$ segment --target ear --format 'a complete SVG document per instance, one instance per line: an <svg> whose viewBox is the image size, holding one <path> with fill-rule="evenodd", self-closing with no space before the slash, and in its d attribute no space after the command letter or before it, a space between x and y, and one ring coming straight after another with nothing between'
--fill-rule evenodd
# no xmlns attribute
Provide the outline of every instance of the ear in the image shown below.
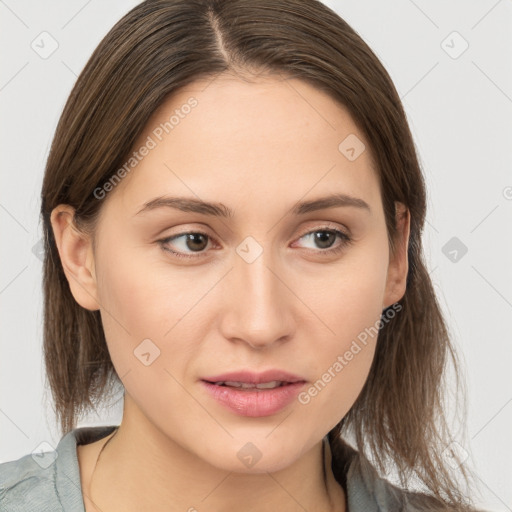
<svg viewBox="0 0 512 512"><path fill-rule="evenodd" d="M397 230L395 245L395 250L390 252L390 256L383 306L383 310L399 300L404 296L406 288L406 282L408 271L408 250L410 230L410 214L408 209L401 202L395 202L395 206Z"/></svg>
<svg viewBox="0 0 512 512"><path fill-rule="evenodd" d="M78 304L91 311L97 310L101 307L97 301L97 289L92 246L92 242L88 236L77 228L74 221L74 209L68 205L59 205L53 209L50 218L57 247L65 274L69 284L71 292Z"/></svg>

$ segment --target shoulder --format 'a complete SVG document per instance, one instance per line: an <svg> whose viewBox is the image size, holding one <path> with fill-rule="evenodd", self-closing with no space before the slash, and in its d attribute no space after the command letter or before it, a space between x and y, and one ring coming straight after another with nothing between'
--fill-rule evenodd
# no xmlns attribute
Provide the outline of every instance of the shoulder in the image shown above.
<svg viewBox="0 0 512 512"><path fill-rule="evenodd" d="M0 510L5 511L23 511L27 510L54 511L62 510L56 491L56 475L52 452L41 454L32 454L26 455L16 460L0 464Z"/></svg>
<svg viewBox="0 0 512 512"><path fill-rule="evenodd" d="M421 504L425 504L423 495L404 490L394 485L387 480L379 476L377 472L367 459L358 454L353 457L347 476L347 480L349 501L349 510L357 511L394 512L402 511L405 512L416 512L424 509ZM429 510L439 510L436 508L429 508Z"/></svg>
<svg viewBox="0 0 512 512"><path fill-rule="evenodd" d="M338 454L343 456L342 462L333 463L333 471L341 477L347 495L348 509L352 512L408 512L435 511L447 511L448 507L433 497L424 494L402 489L380 476L368 459L346 444Z"/></svg>
<svg viewBox="0 0 512 512"><path fill-rule="evenodd" d="M16 460L0 464L0 511L5 512L23 512L27 511L50 512L66 511L70 510L83 512L84 508L80 478L80 472L77 455L77 444L87 444L107 435L116 427L112 426L102 426L100 427L85 427L74 429L63 436L55 450L42 453L37 453L28 454Z"/></svg>

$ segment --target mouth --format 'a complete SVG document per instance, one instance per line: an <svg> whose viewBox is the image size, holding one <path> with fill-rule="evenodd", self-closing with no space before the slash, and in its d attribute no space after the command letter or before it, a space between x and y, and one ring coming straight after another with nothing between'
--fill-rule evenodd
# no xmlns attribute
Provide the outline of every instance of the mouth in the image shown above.
<svg viewBox="0 0 512 512"><path fill-rule="evenodd" d="M261 373L254 373L246 371L239 371L200 379L204 388L208 395L221 405L227 408L232 412L242 416L255 417L269 416L277 413L291 404L307 381L301 377L279 370L271 370Z"/></svg>
<svg viewBox="0 0 512 512"><path fill-rule="evenodd" d="M204 378L200 380L216 385L239 389L271 389L297 383L304 383L307 381L299 376L280 369L271 369L258 373L245 370L234 371Z"/></svg>
<svg viewBox="0 0 512 512"><path fill-rule="evenodd" d="M220 386L234 388L240 390L246 390L259 391L278 388L279 387L288 386L294 383L287 381L273 381L258 383L257 384L245 382L233 381L219 381L221 382L204 381L217 386Z"/></svg>

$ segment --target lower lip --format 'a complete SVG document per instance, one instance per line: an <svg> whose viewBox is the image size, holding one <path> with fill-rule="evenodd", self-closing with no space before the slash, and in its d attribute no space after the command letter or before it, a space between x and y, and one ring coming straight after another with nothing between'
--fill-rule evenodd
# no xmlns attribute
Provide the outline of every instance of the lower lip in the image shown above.
<svg viewBox="0 0 512 512"><path fill-rule="evenodd" d="M290 383L273 389L259 390L243 390L225 386L221 386L205 381L201 381L205 388L215 400L232 411L240 415L250 417L261 417L275 414L295 400L301 388L307 383L303 382Z"/></svg>

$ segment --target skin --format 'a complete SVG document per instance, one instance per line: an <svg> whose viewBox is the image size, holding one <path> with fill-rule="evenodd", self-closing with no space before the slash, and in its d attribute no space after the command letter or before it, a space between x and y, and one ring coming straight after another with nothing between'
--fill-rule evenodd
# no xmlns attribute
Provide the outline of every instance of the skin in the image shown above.
<svg viewBox="0 0 512 512"><path fill-rule="evenodd" d="M257 418L242 417L216 403L202 388L200 378L237 369L285 369L314 384L361 332L377 323L384 308L400 300L406 289L409 213L399 217L399 238L396 253L390 253L378 181L369 146L346 109L325 94L299 80L260 75L253 84L225 74L210 82L198 81L171 97L155 112L133 148L139 148L153 129L194 96L199 104L104 198L93 251L91 238L74 227L69 205L55 207L51 218L59 252L73 296L86 309L100 311L111 358L126 390L123 417L119 430L102 453L91 483L90 479L99 451L108 438L77 447L86 511L184 510L233 511L237 510L346 511L345 491L333 477L328 457L325 478L322 457L322 439L350 409L365 383L374 354L376 337L370 337L366 346L306 406L296 401L274 415ZM136 215L146 201L165 194L221 202L236 212L231 220L166 208ZM290 211L297 201L314 199L336 192L366 200L372 211L347 206L291 216ZM310 233L335 228L351 234L353 241L336 254L327 254L329 244L319 245ZM206 241L187 245L185 236L166 245L194 258L176 258L156 241L190 231L207 233ZM134 356L134 349L147 337L159 348L161 354L147 367ZM350 133L366 144L366 150L351 162L337 148ZM249 264L235 250L247 236L253 237L264 252ZM249 441L263 454L250 469L242 464L236 454ZM331 247L341 247L345 241L335 236Z"/></svg>

